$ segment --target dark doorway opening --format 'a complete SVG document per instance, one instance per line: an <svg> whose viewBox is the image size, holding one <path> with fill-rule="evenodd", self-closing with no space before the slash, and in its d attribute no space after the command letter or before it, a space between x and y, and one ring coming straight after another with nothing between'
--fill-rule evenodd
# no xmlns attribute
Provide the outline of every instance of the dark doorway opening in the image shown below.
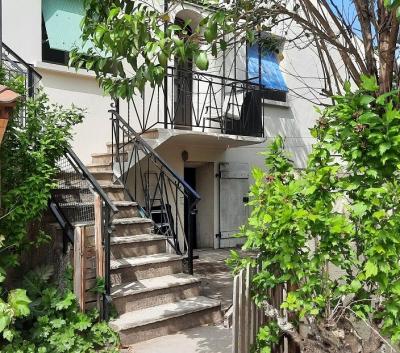
<svg viewBox="0 0 400 353"><path fill-rule="evenodd" d="M190 130L192 129L192 112L193 72L192 74L193 67L191 57L184 61L176 57L175 59L173 76L174 80L174 91L173 95L174 105L174 128ZM179 18L176 18L174 23L179 25L187 31L189 37L192 33L192 29L187 24L185 28L185 21ZM186 40L185 36L182 40Z"/></svg>
<svg viewBox="0 0 400 353"><path fill-rule="evenodd" d="M192 212L190 215L190 235L191 239L190 239L194 249L197 249L197 231L196 222L197 218L196 216L196 212ZM196 191L196 168L184 168L184 180ZM189 206L187 201L185 198L184 211L184 215L185 219L184 228L185 234L189 234L189 226L188 222L189 210Z"/></svg>

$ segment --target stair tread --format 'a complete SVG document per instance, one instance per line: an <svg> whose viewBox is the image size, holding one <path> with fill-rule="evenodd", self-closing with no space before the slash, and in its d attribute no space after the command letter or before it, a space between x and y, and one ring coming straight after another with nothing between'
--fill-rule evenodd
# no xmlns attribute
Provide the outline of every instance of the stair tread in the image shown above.
<svg viewBox="0 0 400 353"><path fill-rule="evenodd" d="M148 308L125 313L115 320L110 321L110 326L117 331L122 331L146 325L153 323L167 320L173 318L213 308L220 306L220 302L216 300L201 296L186 299L171 303L155 306Z"/></svg>
<svg viewBox="0 0 400 353"><path fill-rule="evenodd" d="M111 237L111 244L114 245L125 244L129 243L142 242L151 241L162 240L166 240L166 238L164 235L148 234L139 234L141 235L136 235L117 237Z"/></svg>
<svg viewBox="0 0 400 353"><path fill-rule="evenodd" d="M111 290L111 294L114 298L117 297L122 297L151 291L180 286L196 283L200 283L202 281L200 279L194 276L182 273L178 273L180 274L175 274L145 279L113 286Z"/></svg>
<svg viewBox="0 0 400 353"><path fill-rule="evenodd" d="M107 163L91 163L84 165L88 168L93 167L109 167L111 166L111 162Z"/></svg>
<svg viewBox="0 0 400 353"><path fill-rule="evenodd" d="M171 261L182 260L184 256L173 254L162 253L158 254L148 255L133 257L119 259L115 259L111 260L110 265L110 269L113 270L127 267L131 267L144 265L151 264L167 262Z"/></svg>
<svg viewBox="0 0 400 353"><path fill-rule="evenodd" d="M93 171L90 173L94 175L99 174L107 174L112 175L115 173L111 170L105 170L103 171Z"/></svg>
<svg viewBox="0 0 400 353"><path fill-rule="evenodd" d="M124 218L114 219L112 223L115 225L122 224L131 224L148 223L152 223L152 220L147 218L137 217L131 217L127 218Z"/></svg>
<svg viewBox="0 0 400 353"><path fill-rule="evenodd" d="M110 156L113 154L110 152L100 152L96 153L92 153L91 156L93 157L97 157ZM120 154L120 155L129 153L127 151L123 152L122 151L118 153ZM116 154L116 152L113 153Z"/></svg>
<svg viewBox="0 0 400 353"><path fill-rule="evenodd" d="M124 189L124 186L120 184L109 183L103 184L105 183L100 183L101 188L107 188L120 189Z"/></svg>
<svg viewBox="0 0 400 353"><path fill-rule="evenodd" d="M133 201L113 201L113 202L117 207L119 206L123 207L136 206L138 205L138 203Z"/></svg>

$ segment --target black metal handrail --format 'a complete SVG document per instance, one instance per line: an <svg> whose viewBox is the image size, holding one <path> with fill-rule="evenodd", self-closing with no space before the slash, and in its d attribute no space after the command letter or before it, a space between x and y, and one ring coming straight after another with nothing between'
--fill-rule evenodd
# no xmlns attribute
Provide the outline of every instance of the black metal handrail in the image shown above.
<svg viewBox="0 0 400 353"><path fill-rule="evenodd" d="M79 158L69 146L66 151L66 155L72 159L74 161L84 177L88 180L94 189L95 192L98 193L104 202L106 206L108 206L112 212L117 213L118 209L112 201L107 194L102 188L98 182Z"/></svg>
<svg viewBox="0 0 400 353"><path fill-rule="evenodd" d="M74 241L74 224L79 223L94 223L95 219L94 210L94 193L99 195L103 203L102 226L102 242L104 251L105 285L102 304L102 314L104 319L108 320L109 306L111 301L110 260L111 255L110 248L110 239L112 231L112 223L113 215L117 213L118 209L94 177L74 152L71 148L67 148L64 155L58 162L59 171L58 180L58 187L53 190L51 199L49 205L51 211L63 230L65 236L73 245Z"/></svg>
<svg viewBox="0 0 400 353"><path fill-rule="evenodd" d="M175 250L177 254L187 253L187 271L193 274L193 242L190 225L191 219L190 215L195 211L195 206L201 199L199 194L175 171L164 160L121 116L116 110L110 110L112 123L112 141L113 171L117 174L126 192L132 200L138 202L144 215L154 220L154 228L155 232L166 235L169 243ZM181 196L187 205L187 214L182 216L182 206L178 203ZM184 247L181 247L179 235L183 234ZM154 185L150 180L153 175Z"/></svg>
<svg viewBox="0 0 400 353"><path fill-rule="evenodd" d="M7 72L9 76L20 76L24 77L25 82L25 91L28 97L33 97L35 93L35 88L38 83L42 78L41 74L30 64L25 61L16 53L4 43L2 43L1 65Z"/></svg>

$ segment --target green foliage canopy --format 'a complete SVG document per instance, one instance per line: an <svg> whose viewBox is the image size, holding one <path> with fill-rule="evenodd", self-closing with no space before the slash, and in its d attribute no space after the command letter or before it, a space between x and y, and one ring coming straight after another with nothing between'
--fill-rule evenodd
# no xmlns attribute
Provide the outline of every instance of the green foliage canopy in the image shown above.
<svg viewBox="0 0 400 353"><path fill-rule="evenodd" d="M287 297L280 309L287 309L289 314L308 323L318 322L317 327L330 327L332 331L345 328L347 324L361 320L395 342L400 341L400 210L400 104L397 90L376 97L377 84L374 78L363 77L361 88L354 93L346 83L344 95L334 97L335 105L321 112L321 116L312 132L317 139L305 170L297 172L283 150L283 141L280 137L272 143L266 153L266 171L256 168L253 172L255 182L251 189L249 205L253 208L247 225L241 229L240 236L246 237L244 248L259 252L259 258L240 258L238 254L234 254L231 261L237 265L237 270L249 262L254 266L259 263L262 269L253 280L255 298L259 304L271 303L270 290L289 283ZM276 339L277 321L275 320L260 332L261 346L267 347Z"/></svg>

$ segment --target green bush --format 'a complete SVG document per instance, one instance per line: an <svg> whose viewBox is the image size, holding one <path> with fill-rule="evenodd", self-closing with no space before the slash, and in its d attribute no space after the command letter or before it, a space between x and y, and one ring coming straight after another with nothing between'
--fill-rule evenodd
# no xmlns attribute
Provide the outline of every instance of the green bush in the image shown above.
<svg viewBox="0 0 400 353"><path fill-rule="evenodd" d="M35 222L39 221L48 204L51 189L55 187L55 178L57 171L56 163L63 154L72 137L72 127L83 119L82 110L76 108L66 109L60 106L50 104L48 98L42 91L34 98L23 102L10 121L0 151L1 179L1 211L0 234L4 234L4 246L8 249L0 258L0 267L7 268L18 265L20 255L25 251L31 251L32 246L41 244L48 237L43 233L39 231L33 239L28 239L28 230ZM23 126L18 116L21 110L25 111L26 117L26 122Z"/></svg>
<svg viewBox="0 0 400 353"><path fill-rule="evenodd" d="M72 137L72 127L83 119L83 111L74 107L68 109L49 103L49 98L40 90L34 99L21 100L9 124L0 151L1 182L0 235L0 351L6 353L70 353L117 352L118 339L105 322L98 322L98 313L84 314L80 312L70 285L71 281L67 281L66 290L61 290L49 282L52 271L47 268L43 268L26 275L21 284L21 288L13 289L4 285L7 271L11 268L18 270L21 255L34 252L35 248L48 240L49 236L40 230L38 226L43 214L47 209L51 190L56 186L57 162L64 153ZM0 69L0 82L24 95L22 77L7 79L4 70ZM23 111L26 120L22 122L19 117Z"/></svg>
<svg viewBox="0 0 400 353"><path fill-rule="evenodd" d="M254 295L258 304L266 308L272 322L259 332L259 351L269 352L271 344L284 333L292 337L304 351L332 352L343 351L350 351L375 352L388 338L397 343L400 339L400 237L400 125L399 96L397 91L378 96L376 79L363 77L363 84L358 91L352 92L348 83L345 87L346 95L334 97L335 105L324 110L312 133L317 139L305 170L297 171L285 153L283 140L279 138L271 144L266 154L266 171L258 168L253 171L255 181L250 194L251 215L247 225L242 228L240 235L247 238L244 248L258 251L259 258L241 258L236 252L231 260L239 269L248 263L261 266L261 271L253 279ZM287 294L282 305L277 307L271 299L271 291L278 289L287 286ZM294 329L301 321L308 329L309 335L300 336ZM363 340L358 325L364 326L371 335ZM283 309L289 314L289 321L283 317Z"/></svg>
<svg viewBox="0 0 400 353"><path fill-rule="evenodd" d="M66 281L66 289L62 291L48 283L52 273L51 267L42 267L30 273L25 277L22 285L25 289L10 292L12 300L9 305L13 308L17 308L18 314L13 321L13 325L8 328L0 343L1 353L84 353L99 352L118 353L118 337L108 326L106 322L98 322L98 313L94 311L88 314L80 313L71 287L72 281L69 277Z"/></svg>

